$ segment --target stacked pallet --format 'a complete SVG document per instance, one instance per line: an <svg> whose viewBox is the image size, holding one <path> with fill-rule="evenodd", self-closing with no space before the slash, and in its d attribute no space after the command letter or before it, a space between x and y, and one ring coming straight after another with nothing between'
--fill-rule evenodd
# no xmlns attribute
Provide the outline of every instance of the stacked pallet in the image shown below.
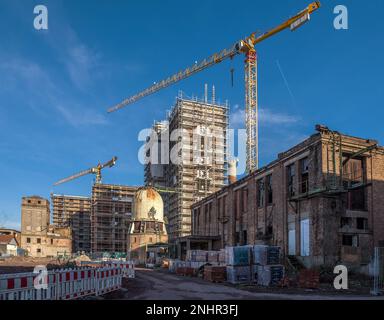
<svg viewBox="0 0 384 320"><path fill-rule="evenodd" d="M270 265L260 266L259 264L257 271L257 281L258 285L265 286L275 286L280 285L284 277L284 266L280 265Z"/></svg>
<svg viewBox="0 0 384 320"><path fill-rule="evenodd" d="M281 248L276 246L258 245L253 246L253 264L252 273L253 279L258 285L265 286L275 286L280 284L284 277L284 266L280 264L281 258Z"/></svg>
<svg viewBox="0 0 384 320"><path fill-rule="evenodd" d="M280 247L276 246L259 245L255 245L253 248L254 258L254 264L259 265L272 265L279 264L280 262L280 257L281 251Z"/></svg>
<svg viewBox="0 0 384 320"><path fill-rule="evenodd" d="M187 261L198 262L207 262L207 251L203 250L188 250L187 253L186 259Z"/></svg>
<svg viewBox="0 0 384 320"><path fill-rule="evenodd" d="M226 251L225 249L221 249L218 253L218 261L219 265L224 265L226 262Z"/></svg>
<svg viewBox="0 0 384 320"><path fill-rule="evenodd" d="M227 275L226 267L220 266L205 266L204 269L204 280L206 280L212 282L224 282L226 279L226 273Z"/></svg>
<svg viewBox="0 0 384 320"><path fill-rule="evenodd" d="M226 247L226 253L227 275L227 281L233 284L247 283L251 282L252 277L251 262L251 246L238 246L236 247Z"/></svg>
<svg viewBox="0 0 384 320"><path fill-rule="evenodd" d="M319 286L319 272L315 270L308 270L304 269L300 271L299 275L298 284L299 282L299 287L304 288L313 289L317 289Z"/></svg>

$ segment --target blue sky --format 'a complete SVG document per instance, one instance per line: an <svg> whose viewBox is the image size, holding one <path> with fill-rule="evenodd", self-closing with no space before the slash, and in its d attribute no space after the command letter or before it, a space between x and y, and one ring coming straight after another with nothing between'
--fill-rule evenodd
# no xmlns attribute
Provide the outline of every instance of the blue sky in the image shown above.
<svg viewBox="0 0 384 320"><path fill-rule="evenodd" d="M108 107L193 63L231 45L254 31L265 31L304 8L310 1L259 0L217 1L104 1L54 1L0 0L0 225L19 228L21 197L34 194L49 197L50 192L85 195L90 193L93 176L87 176L55 188L51 187L55 181L117 155L119 159L115 167L104 171L104 183L139 185L143 183L143 169L136 156L142 143L136 139L140 130L151 126L154 120L161 120L172 106L179 89L187 94L202 96L205 83L216 85L216 97L222 101L228 99L231 107L231 124L236 127L243 127L242 113L244 102L243 57L238 57L231 63L225 62L112 114L105 113ZM260 138L261 165L275 159L277 153L285 150L314 132L314 124L321 123L345 133L384 141L382 125L383 108L383 20L384 2L380 0L362 1L342 0L338 1L323 1L321 9L312 16L311 22L293 33L286 31L258 45L259 65L259 100L261 111ZM33 7L38 4L47 5L49 14L49 30L38 31L33 28ZM333 26L333 8L338 4L346 5L349 11L349 29L336 31ZM230 68L235 68L233 88L231 84Z"/></svg>

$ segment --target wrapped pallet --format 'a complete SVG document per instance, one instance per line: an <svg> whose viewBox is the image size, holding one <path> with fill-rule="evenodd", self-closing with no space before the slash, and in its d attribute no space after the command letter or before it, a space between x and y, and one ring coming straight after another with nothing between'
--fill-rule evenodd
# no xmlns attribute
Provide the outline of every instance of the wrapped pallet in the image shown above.
<svg viewBox="0 0 384 320"><path fill-rule="evenodd" d="M257 284L263 286L274 286L279 285L284 277L284 266L280 265L258 265L257 268Z"/></svg>
<svg viewBox="0 0 384 320"><path fill-rule="evenodd" d="M252 275L250 266L227 266L227 281L232 284L250 283L252 278Z"/></svg>
<svg viewBox="0 0 384 320"><path fill-rule="evenodd" d="M281 248L277 246L257 245L256 244L253 248L253 263L257 265L276 265L280 263L280 260Z"/></svg>
<svg viewBox="0 0 384 320"><path fill-rule="evenodd" d="M189 261L198 262L207 262L207 251L203 250L188 250L187 253L186 259Z"/></svg>
<svg viewBox="0 0 384 320"><path fill-rule="evenodd" d="M251 246L236 246L232 247L226 247L226 261L227 265L236 266L249 266L251 263Z"/></svg>
<svg viewBox="0 0 384 320"><path fill-rule="evenodd" d="M225 249L221 249L218 254L218 262L221 266L222 265L226 263L226 253Z"/></svg>
<svg viewBox="0 0 384 320"><path fill-rule="evenodd" d="M217 251L208 251L207 254L207 262L211 263L212 264L217 264L218 262L218 256L219 252Z"/></svg>

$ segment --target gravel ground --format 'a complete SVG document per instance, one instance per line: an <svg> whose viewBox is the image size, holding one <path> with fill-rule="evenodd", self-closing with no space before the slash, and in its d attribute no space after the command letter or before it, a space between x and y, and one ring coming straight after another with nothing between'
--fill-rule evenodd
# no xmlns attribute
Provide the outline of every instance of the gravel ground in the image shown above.
<svg viewBox="0 0 384 320"><path fill-rule="evenodd" d="M356 300L367 299L379 299L383 301L384 297L371 297L368 292L359 292L356 295L356 291L341 292L329 289L308 290L296 288L261 288L254 286L235 286L227 284L218 284L205 281L200 278L178 276L163 270L136 269L136 279L124 279L122 289L112 293L96 298L100 299L143 300L183 300L187 299L194 300L228 300L245 299L250 300L254 299L259 300L273 299L296 300L337 300L352 299Z"/></svg>

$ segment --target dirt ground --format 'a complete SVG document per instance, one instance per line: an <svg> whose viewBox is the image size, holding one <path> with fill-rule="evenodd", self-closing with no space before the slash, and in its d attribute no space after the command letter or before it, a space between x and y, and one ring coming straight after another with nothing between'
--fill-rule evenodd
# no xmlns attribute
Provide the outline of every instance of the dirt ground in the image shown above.
<svg viewBox="0 0 384 320"><path fill-rule="evenodd" d="M254 300L280 299L289 300L342 300L347 299L351 300L372 299L377 299L384 300L384 297L373 297L369 295L369 287L362 290L353 289L341 292L331 288L330 286L323 286L322 288L314 290L308 290L297 288L265 288L254 286L236 286L225 283L211 283L196 277L187 277L175 275L163 270L136 269L136 278L132 279L123 279L123 285L122 289L96 299L142 300L182 300L186 299L195 300L232 300L241 299Z"/></svg>
<svg viewBox="0 0 384 320"><path fill-rule="evenodd" d="M54 269L61 268L65 266L67 262L58 260L57 258L44 258L22 257L11 257L0 261L0 274L18 273L25 272L32 272L37 265L42 265L46 266L48 270Z"/></svg>

